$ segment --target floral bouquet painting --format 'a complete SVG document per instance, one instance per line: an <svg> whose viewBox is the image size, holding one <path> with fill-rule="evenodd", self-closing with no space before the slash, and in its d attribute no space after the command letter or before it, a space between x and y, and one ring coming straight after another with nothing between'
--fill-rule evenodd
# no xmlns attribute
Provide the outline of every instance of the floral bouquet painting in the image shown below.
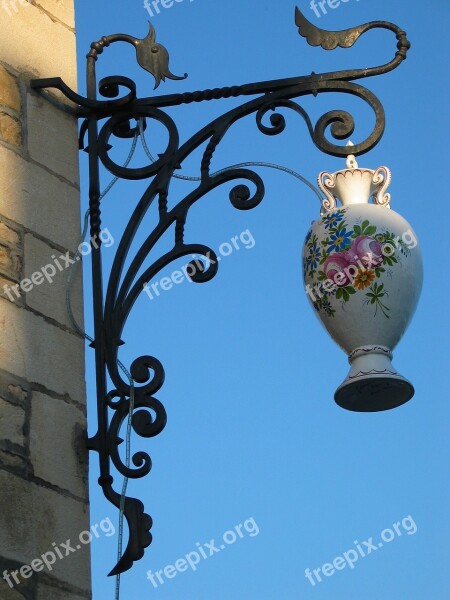
<svg viewBox="0 0 450 600"><path fill-rule="evenodd" d="M389 318L389 290L379 280L383 273L392 277L391 267L409 254L410 249L403 239L389 231L377 231L377 226L361 218L361 223L351 226L345 219L346 207L324 216L321 220L325 236L320 241L317 233L309 232L305 242L304 265L304 275L310 284L314 307L319 311L323 311L331 317L335 317L336 309L331 306L330 298L340 299L343 306L352 296L362 291L361 300L366 304L373 305L375 316L379 311L385 318Z"/></svg>

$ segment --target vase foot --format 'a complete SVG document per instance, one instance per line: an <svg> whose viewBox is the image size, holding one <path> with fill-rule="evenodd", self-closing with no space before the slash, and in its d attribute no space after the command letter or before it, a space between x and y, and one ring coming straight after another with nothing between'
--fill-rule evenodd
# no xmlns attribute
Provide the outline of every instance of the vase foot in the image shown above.
<svg viewBox="0 0 450 600"><path fill-rule="evenodd" d="M366 346L355 349L349 356L351 367L350 371L346 379L336 391L334 398L338 405L348 410L360 412L373 412L393 409L409 401L414 396L414 389L411 383L396 371L395 367L391 364L392 354L390 349L383 346Z"/></svg>

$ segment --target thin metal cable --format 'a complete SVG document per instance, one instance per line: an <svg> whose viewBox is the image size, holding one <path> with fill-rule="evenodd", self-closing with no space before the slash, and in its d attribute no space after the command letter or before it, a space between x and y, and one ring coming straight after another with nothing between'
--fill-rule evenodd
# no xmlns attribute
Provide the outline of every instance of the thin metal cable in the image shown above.
<svg viewBox="0 0 450 600"><path fill-rule="evenodd" d="M74 256L74 262L70 265L67 277L66 292L66 306L69 318L73 327L79 334L83 336L91 342L95 341L90 337L84 331L78 324L73 313L71 299L74 273L76 265L81 262L81 252L80 248L86 237L88 229L90 211L88 209L85 214L84 219L84 225L79 244ZM136 149L138 137L138 132L136 131L130 152L123 166L127 167L131 160ZM109 192L119 179L117 175L110 182L103 192L100 195L99 200L102 200Z"/></svg>
<svg viewBox="0 0 450 600"><path fill-rule="evenodd" d="M149 149L146 141L143 127L144 119L142 116L139 120L139 129L141 142L145 152L152 163L156 160L151 153ZM199 181L202 180L198 177L180 175L173 173L173 177L178 179L190 181Z"/></svg>
<svg viewBox="0 0 450 600"><path fill-rule="evenodd" d="M71 300L71 296L75 266L80 262L81 252L80 248L85 240L88 230L90 209L85 212L83 230L81 235L80 242L74 256L74 262L70 265L67 278L66 293L66 306L70 322L75 330L88 341L93 342L94 338L87 334L78 324L73 313ZM126 436L126 457L125 464L129 469L131 460L131 438L132 418L134 410L135 400L135 394L134 381L131 375L120 360L116 359L119 367L125 374L129 380L130 386L130 397ZM128 477L124 477L120 501L118 546L117 559L118 563L122 557L123 537L123 523L126 493L128 484ZM127 167L131 160L135 152L139 135L136 131L130 152L123 166ZM106 196L119 179L117 175L110 182L100 196L100 200ZM115 600L120 600L120 574L116 575Z"/></svg>
<svg viewBox="0 0 450 600"><path fill-rule="evenodd" d="M135 393L134 380L131 375L121 362L118 360L117 362L122 371L127 375L130 383L130 397L126 436L126 460L125 464L129 469L131 460L131 436L132 418L134 410L135 400ZM126 493L128 484L128 477L124 477L121 495L120 504L119 525L118 544L117 561L119 562L122 556L123 534L123 523L125 504ZM116 575L115 600L120 600L120 573Z"/></svg>
<svg viewBox="0 0 450 600"><path fill-rule="evenodd" d="M287 173L297 178L310 188L318 197L321 204L322 204L323 199L317 188L307 179L295 171L286 167L272 163L262 162L256 162L252 161L252 162L239 163L212 173L211 177L215 176L232 169L245 167L256 166L271 168ZM144 118L143 120L142 116L139 120L139 129L141 141L144 150L151 162L155 162L155 158L150 151L147 144L143 127ZM190 181L201 181L201 177L186 176L173 173L173 177L178 179Z"/></svg>
<svg viewBox="0 0 450 600"><path fill-rule="evenodd" d="M76 264L80 262L81 254L80 248L86 237L89 224L89 209L85 212L83 229L79 244L74 256L74 261L69 267L66 290L66 306L70 322L76 331L88 341L93 342L94 338L88 335L78 324L73 313L71 295ZM126 434L126 457L125 464L129 469L131 461L131 439L132 419L135 402L135 391L134 380L129 372L119 359L116 363L129 380L130 386L130 398ZM286 167L267 162L248 162L234 165L220 170L211 174L212 177L232 169L253 166L258 166L276 169L289 174L297 178L310 188L319 198L322 203L322 198L319 192L308 180L298 173ZM118 547L117 558L119 562L122 556L123 538L123 524L126 494L129 478L124 476L120 501ZM143 117L139 121L139 133L136 131L130 152L123 166L127 167L135 153L138 137L140 137L143 148L151 162L156 162L147 145L143 128ZM120 178L116 175L100 195L100 200L104 198ZM115 600L120 600L120 574L116 575ZM192 181L200 181L201 177L196 177L174 174L173 176L178 179Z"/></svg>
<svg viewBox="0 0 450 600"><path fill-rule="evenodd" d="M304 177L298 173L284 166L278 165L272 163L260 162L248 162L246 163L240 163L220 170L212 174L211 176L215 176L224 172L231 169L238 168L253 166L258 166L271 168L285 172L297 178L311 189L318 197L320 202L322 203L323 199L316 187L308 180Z"/></svg>
<svg viewBox="0 0 450 600"><path fill-rule="evenodd" d="M73 280L75 269L75 267L80 261L81 254L80 247L85 240L87 234L89 223L89 208L84 215L84 225L79 244L75 253L74 258L75 262L70 265L67 277L66 290L66 307L70 321L73 327L77 332L79 334L92 343L95 340L87 334L79 325L73 313L71 299Z"/></svg>

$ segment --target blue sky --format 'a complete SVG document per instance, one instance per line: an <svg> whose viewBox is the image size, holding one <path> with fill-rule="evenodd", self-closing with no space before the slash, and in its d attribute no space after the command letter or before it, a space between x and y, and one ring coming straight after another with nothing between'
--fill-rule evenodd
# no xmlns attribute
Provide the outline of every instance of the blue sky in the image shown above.
<svg viewBox="0 0 450 600"><path fill-rule="evenodd" d="M186 229L187 240L217 249L238 236L237 247L221 262L218 275L206 285L183 283L153 299L143 294L135 306L126 329L121 360L127 365L143 353L156 356L165 366L166 382L157 395L168 412L168 424L162 434L150 441L133 436L132 451L145 450L152 456L153 469L147 478L130 483L129 493L141 499L154 520L153 542L142 560L122 577L122 597L164 600L380 600L442 600L450 598L448 504L448 310L449 278L446 270L448 179L448 48L449 8L445 0L412 3L383 0L347 0L317 16L306 1L299 4L308 18L322 29L342 29L373 20L393 21L407 32L412 45L408 59L393 73L362 82L384 103L387 131L377 147L358 161L371 169L385 164L392 170L392 207L410 221L422 244L425 275L422 297L414 320L393 355L398 370L413 382L417 393L412 401L392 412L365 414L346 412L334 404L333 393L348 371L347 357L327 335L309 306L301 278L301 249L309 224L320 214L317 197L297 180L284 173L259 168L266 184L266 199L253 211L236 211L227 199L230 187L222 186L193 207ZM352 49L327 52L307 45L294 24L294 3L287 0L183 1L153 16L158 40L170 51L172 73L189 75L188 80L163 82L156 93L174 93L333 70L373 66L392 59L396 38L387 32L369 32ZM234 125L214 157L213 170L251 160L281 163L315 182L318 172L342 169L345 161L321 153L313 144L303 120L286 111L287 128L280 136L268 137L258 132L253 115ZM91 42L105 35L122 31L143 39L147 35L149 14L140 0L83 2L77 1L79 91L84 94L85 55ZM372 130L372 115L361 101L332 93L299 101L315 121L328 110L347 109L358 123L352 141L359 142ZM141 182L119 183L103 203L103 224L118 243L124 223L145 187ZM128 75L136 80L140 97L153 95L153 78L137 66L132 48L118 43L99 58L99 75ZM402 534L375 550L312 586L304 571L321 567L373 537L373 544L397 522ZM115 560L117 536L92 542L94 600L109 600L114 594L114 580L106 577ZM190 105L171 110L183 140L239 101L233 100ZM215 539L220 551L173 577L153 585L147 577ZM98 463L94 453L91 458L91 511L93 524L109 516L117 524L117 514L97 487ZM95 392L92 350L87 349L87 381L91 436L95 431ZM86 329L91 332L89 267L85 265ZM240 525L242 537L220 550L223 534ZM83 208L87 202L87 158L81 154ZM198 175L199 153L184 164L183 174ZM192 184L175 182L171 202L185 195ZM128 150L119 144L114 157L123 162ZM161 139L157 131L149 144L156 153ZM108 266L117 244L103 250ZM152 227L153 212L142 225L143 232ZM170 244L164 241L156 250L159 256ZM106 171L102 173L103 188L111 179ZM182 261L163 274L170 276ZM146 164L141 152L136 160Z"/></svg>

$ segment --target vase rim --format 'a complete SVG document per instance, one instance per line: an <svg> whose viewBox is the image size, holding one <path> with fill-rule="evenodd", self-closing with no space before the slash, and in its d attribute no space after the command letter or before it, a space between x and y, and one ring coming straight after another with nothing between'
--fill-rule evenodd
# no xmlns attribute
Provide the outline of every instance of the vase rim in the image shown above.
<svg viewBox="0 0 450 600"><path fill-rule="evenodd" d="M331 173L324 171L319 174L318 179L318 185L321 190L326 196L322 203L323 208L326 212L330 212L337 207L337 199L341 202L343 206L359 204L369 204L371 197L376 204L390 209L390 194L385 192L391 183L391 171L386 167L382 166L375 170L367 168L360 168L358 165L354 164L347 168Z"/></svg>

